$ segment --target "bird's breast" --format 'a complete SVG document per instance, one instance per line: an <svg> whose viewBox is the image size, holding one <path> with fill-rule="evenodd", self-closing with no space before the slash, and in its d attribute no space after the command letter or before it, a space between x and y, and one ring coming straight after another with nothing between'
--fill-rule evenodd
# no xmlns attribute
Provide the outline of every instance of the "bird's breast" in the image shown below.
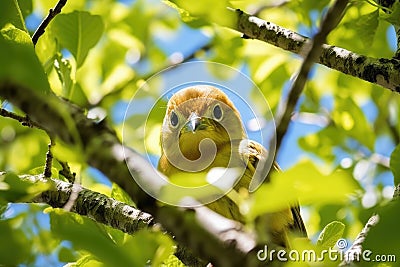
<svg viewBox="0 0 400 267"><path fill-rule="evenodd" d="M191 137L189 133L180 137L180 144L174 148L174 152L162 155L159 164L159 169L168 176L175 173L188 171L193 172L209 171L211 168L218 167L243 167L243 162L239 155L238 142L232 142L230 141L222 143L209 136L202 136L194 134Z"/></svg>

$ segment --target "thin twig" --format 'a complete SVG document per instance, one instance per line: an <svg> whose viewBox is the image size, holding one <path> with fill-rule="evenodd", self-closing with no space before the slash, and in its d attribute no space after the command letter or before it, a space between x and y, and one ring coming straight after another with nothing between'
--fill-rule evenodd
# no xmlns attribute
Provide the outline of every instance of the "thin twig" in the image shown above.
<svg viewBox="0 0 400 267"><path fill-rule="evenodd" d="M32 37L32 41L35 46L37 42L41 35L42 36L45 32L45 30L48 25L53 18L58 14L59 14L64 6L67 2L67 0L59 0L56 5L53 9L50 9L48 14L45 18L41 23L35 32Z"/></svg>
<svg viewBox="0 0 400 267"><path fill-rule="evenodd" d="M76 174L77 173L72 173L69 166L67 162L59 161L58 159L58 161L62 168L63 169L59 171L59 174L65 177L68 181L68 182L73 183L75 182Z"/></svg>
<svg viewBox="0 0 400 267"><path fill-rule="evenodd" d="M42 126L37 123L33 121L26 115L27 116L22 116L17 114L13 112L7 111L6 109L0 108L0 116L5 117L7 117L18 121L24 126L26 126L30 128L37 128L43 130L45 130Z"/></svg>
<svg viewBox="0 0 400 267"><path fill-rule="evenodd" d="M51 178L52 173L51 171L52 169L53 155L51 150L55 143L54 144L54 140L51 136L50 138L50 142L48 145L48 150L46 154L46 158L44 172L44 177L47 178Z"/></svg>
<svg viewBox="0 0 400 267"><path fill-rule="evenodd" d="M302 92L308 77L309 72L312 66L318 59L322 50L322 45L324 43L329 32L335 28L339 22L346 7L348 2L347 0L337 0L328 11L322 22L320 30L314 37L310 48L302 64L299 72L292 85L287 101L285 110L278 117L278 122L276 132L276 145L275 158L278 153L283 139L286 133L295 107Z"/></svg>

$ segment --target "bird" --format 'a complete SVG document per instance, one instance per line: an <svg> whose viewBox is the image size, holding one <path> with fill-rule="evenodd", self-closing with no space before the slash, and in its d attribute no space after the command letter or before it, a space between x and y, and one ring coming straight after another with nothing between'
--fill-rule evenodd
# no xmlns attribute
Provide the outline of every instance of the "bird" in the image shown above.
<svg viewBox="0 0 400 267"><path fill-rule="evenodd" d="M174 93L168 101L160 135L161 154L157 167L160 172L169 177L179 174L187 174L199 172L207 172L214 168L239 168L243 170L237 182L233 187L233 192L241 192L248 189L254 175L266 175L258 171L261 164L266 159L268 151L260 144L255 141L248 139L245 130L239 111L234 104L222 90L212 85L201 84L186 87ZM264 215L264 219L268 225L266 228L272 243L285 248L289 248L288 233L291 231L302 237L308 236L302 219L299 206L297 204L284 210ZM226 218L241 222L245 221L237 204L228 196L224 196L206 205L207 207ZM278 164L274 162L272 166L276 171L280 171Z"/></svg>

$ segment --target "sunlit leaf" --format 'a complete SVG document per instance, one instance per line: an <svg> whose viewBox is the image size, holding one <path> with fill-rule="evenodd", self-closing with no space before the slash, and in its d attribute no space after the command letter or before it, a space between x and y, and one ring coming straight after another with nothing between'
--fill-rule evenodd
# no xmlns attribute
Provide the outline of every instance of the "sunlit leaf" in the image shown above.
<svg viewBox="0 0 400 267"><path fill-rule="evenodd" d="M126 192L117 185L118 184L112 183L111 197L128 205L135 206L135 204Z"/></svg>
<svg viewBox="0 0 400 267"><path fill-rule="evenodd" d="M3 242L0 242L0 265L7 266L15 266L23 262L27 261L30 254L30 243L27 236L23 232L22 230L12 226L15 219L10 219L8 220L0 220L0 231Z"/></svg>
<svg viewBox="0 0 400 267"><path fill-rule="evenodd" d="M393 201L383 207L378 211L379 219L378 224L370 228L366 237L365 242L363 242L363 251L368 250L372 253L367 254L371 260L375 259L376 255L384 255L384 257L392 257L390 262L388 258L388 263L393 262L393 256L397 258L397 262L400 257L400 245L398 241L400 238L400 234L397 230L400 217L399 215L400 203L399 201ZM370 266L375 262L366 262L365 260L361 262L363 266Z"/></svg>
<svg viewBox="0 0 400 267"><path fill-rule="evenodd" d="M51 209L50 216L51 230L56 236L64 240L69 240L73 245L75 249L83 249L90 252L103 262L113 266L135 266L135 261L127 254L122 251L105 233L93 220L86 217L83 217L77 214L66 212L60 209Z"/></svg>
<svg viewBox="0 0 400 267"><path fill-rule="evenodd" d="M72 249L64 247L61 247L61 248L58 253L58 259L62 262L72 262L76 260L76 255Z"/></svg>
<svg viewBox="0 0 400 267"><path fill-rule="evenodd" d="M70 63L69 60L62 58L62 55L59 53L57 53L55 58L54 67L62 84L62 96L68 99L70 99L71 90L74 84L74 82L71 77L71 72L72 68Z"/></svg>
<svg viewBox="0 0 400 267"><path fill-rule="evenodd" d="M50 213L51 223L51 229L59 238L71 241L75 249L81 249L89 252L102 262L108 266L143 266L152 261L157 266L171 254L173 253L173 243L168 235L158 232L152 232L145 230L137 232L134 236L127 236L127 240L123 244L119 245L115 244L103 230L103 228L98 225L92 220L86 217L83 217L77 214L66 212L60 209L52 209Z"/></svg>
<svg viewBox="0 0 400 267"><path fill-rule="evenodd" d="M191 15L188 11L183 8L180 7L175 3L173 1L165 0L164 3L173 8L177 10L179 13L183 22L187 23L190 26L194 28L197 28L208 25L208 22L198 17L195 17Z"/></svg>
<svg viewBox="0 0 400 267"><path fill-rule="evenodd" d="M358 106L353 99L349 98L337 97L336 104L333 114L333 119L338 126L340 126L343 131L351 137L357 140L368 148L372 151L374 146L375 136L371 126L367 120L365 115L359 106Z"/></svg>
<svg viewBox="0 0 400 267"><path fill-rule="evenodd" d="M317 245L321 246L324 249L328 249L333 247L336 243L342 236L345 228L344 224L338 221L333 221L324 227L324 228L320 234L317 241Z"/></svg>
<svg viewBox="0 0 400 267"><path fill-rule="evenodd" d="M197 1L172 0L172 1L178 7L181 14L185 15L183 18L187 17L185 11L186 11L193 17L202 19L210 23L216 23L222 25L222 26L233 27L235 22L235 18L236 14L230 10L226 9L231 6L230 5L229 1L225 0L221 1L206 0L201 2Z"/></svg>
<svg viewBox="0 0 400 267"><path fill-rule="evenodd" d="M32 13L33 9L33 5L32 0L18 0L19 7L21 11L22 16L25 18Z"/></svg>
<svg viewBox="0 0 400 267"><path fill-rule="evenodd" d="M339 145L343 143L345 139L345 134L333 125L324 128L316 133L313 133L300 138L298 142L300 147L306 151L315 154L315 155L328 161L332 161L334 158L333 150L335 145Z"/></svg>
<svg viewBox="0 0 400 267"><path fill-rule="evenodd" d="M92 15L88 12L80 11L76 11L66 14L59 14L53 21L50 28L53 35L63 47L69 50L74 56L76 60L78 69L83 64L91 48L99 41L104 29L104 25L100 16L96 15Z"/></svg>
<svg viewBox="0 0 400 267"><path fill-rule="evenodd" d="M303 0L301 1L293 1L289 2L289 6L290 5L292 10L299 16L300 16L301 20L305 22L309 27L314 26L315 26L315 21L312 20L312 16L309 15L313 12L314 12L318 11L320 16L322 17L321 13L325 7L326 9L329 4L329 0L314 1L312 0Z"/></svg>
<svg viewBox="0 0 400 267"><path fill-rule="evenodd" d="M40 166L30 170L29 173L30 174L35 175L39 175L44 173L44 168L45 168L44 166ZM58 178L59 176L59 172L56 168L52 167L51 170L51 178Z"/></svg>
<svg viewBox="0 0 400 267"><path fill-rule="evenodd" d="M86 253L85 254L81 253L83 254L76 262L67 264L67 267L104 267L104 263L100 262L97 258L90 254Z"/></svg>
<svg viewBox="0 0 400 267"><path fill-rule="evenodd" d="M308 161L303 161L286 171L272 174L270 183L262 185L254 194L254 198L248 215L253 218L262 213L278 211L286 208L290 205L294 205L298 201L303 205L311 204L313 205L333 203L347 203L350 195L355 193L359 186L346 172L341 171L337 171L330 174L324 174L319 171L315 165Z"/></svg>
<svg viewBox="0 0 400 267"><path fill-rule="evenodd" d="M0 198L9 202L18 202L27 201L42 192L48 190L52 187L52 183L50 182L37 181L33 182L29 181L30 180L23 179L12 173L7 173L0 176Z"/></svg>
<svg viewBox="0 0 400 267"><path fill-rule="evenodd" d="M23 17L23 13L21 11L18 1L14 0L2 0L1 4L0 13L0 28L2 28L7 24L9 23L14 25L19 29L24 31L27 32L24 21ZM29 8L29 3L23 4L24 9L24 13L25 15ZM24 2L28 2L26 1L21 1Z"/></svg>
<svg viewBox="0 0 400 267"><path fill-rule="evenodd" d="M84 154L79 146L69 146L64 143L60 140L52 148L52 152L54 156L54 157L62 159L64 161L72 163L78 162L81 163L85 161L84 158Z"/></svg>
<svg viewBox="0 0 400 267"><path fill-rule="evenodd" d="M133 266L144 266L149 263L153 266L160 266L162 262L166 260L169 256L173 254L175 250L174 248L174 244L169 236L165 233L157 232L153 232L145 230L142 230L129 237L123 246L122 249L126 254L130 254L132 258L134 258L136 263L137 264Z"/></svg>
<svg viewBox="0 0 400 267"><path fill-rule="evenodd" d="M387 13L383 13L382 12L381 17L393 25L400 26L400 2L394 0L391 12Z"/></svg>
<svg viewBox="0 0 400 267"><path fill-rule="evenodd" d="M185 265L174 255L170 255L163 263L162 267L184 267L187 265Z"/></svg>
<svg viewBox="0 0 400 267"><path fill-rule="evenodd" d="M11 42L15 42L22 45L26 45L28 46L32 45L31 39L30 38L28 34L22 30L19 29L14 27L15 26L11 24L7 24L2 30L1 28L1 33L5 39L11 41Z"/></svg>
<svg viewBox="0 0 400 267"><path fill-rule="evenodd" d="M0 43L0 56L1 60L0 69L0 83L6 80L14 82L17 84L21 85L39 92L45 93L50 91L48 80L36 55L32 43L28 34L10 24L9 24L2 29L1 28Z"/></svg>
<svg viewBox="0 0 400 267"><path fill-rule="evenodd" d="M376 10L370 13L360 16L357 20L355 24L355 28L364 44L366 47L370 47L372 45L379 21L378 22L379 13L379 9Z"/></svg>

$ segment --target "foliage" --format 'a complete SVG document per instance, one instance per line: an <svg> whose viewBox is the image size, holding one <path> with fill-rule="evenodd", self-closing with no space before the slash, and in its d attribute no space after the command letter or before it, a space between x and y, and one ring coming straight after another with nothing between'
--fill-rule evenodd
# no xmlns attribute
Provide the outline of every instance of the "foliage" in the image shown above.
<svg viewBox="0 0 400 267"><path fill-rule="evenodd" d="M54 93L75 103L100 122L104 117L121 136L125 109L133 96L149 77L175 62L185 59L210 60L239 68L254 81L268 101L274 114L280 109L291 81L301 62L298 56L255 40L242 39L240 34L229 29L234 23L233 13L227 7L259 12L257 16L309 36L314 35L321 18L331 1L288 1L279 6L274 6L276 1L199 1L137 1L90 0L68 1L62 13L56 16L34 47L29 38L37 26L37 17L43 18L55 2L40 0L3 0L0 12L0 83L12 81L43 96ZM256 216L267 211L274 211L299 199L310 238L314 248L332 248L340 237L353 241L369 216L376 212L382 213L380 225L372 230L365 246L377 254L398 254L398 202L387 204L392 195L394 180L397 185L400 180L400 150L398 144L400 108L399 96L377 86L320 66L315 66L298 105L294 119L278 158L285 172L273 174L271 184L263 185L249 201L240 204L251 226ZM16 174L32 173L43 167L49 139L43 131L25 127L14 120L0 117L0 171L8 171L0 180L0 199L2 215L0 222L0 265L39 265L45 263L56 266L67 263L71 266L161 266L181 266L180 262L173 256L175 245L171 238L159 231L143 230L131 236L76 214L32 204L5 204L24 201L49 187L46 183L34 184L19 180ZM393 31L391 24L399 25L400 2L396 2L389 14L371 1L352 1L341 23L329 36L328 43L371 57L389 58L395 53L388 37ZM134 140L127 140L129 145L140 150L144 141L152 144L150 161L156 162L159 152L154 144L165 110L165 100L161 101L159 112L148 119L146 127L142 122L148 116L142 112L150 100L158 98L158 88L152 88L140 97L137 110L125 123L126 130L138 137ZM132 205L132 200L116 185L104 190L105 185L110 187L110 183L87 166L79 146L72 147L59 142L55 147L56 158L70 163L72 169L86 187L109 192L112 197ZM4 100L0 106L23 116L22 112ZM248 92L255 106L260 101L254 92ZM263 202L265 194L274 195L275 202ZM54 175L62 168L54 160ZM144 135L144 127L150 128L151 138ZM168 82L165 77L151 84L161 84ZM308 248L308 244L296 244L299 249Z"/></svg>

